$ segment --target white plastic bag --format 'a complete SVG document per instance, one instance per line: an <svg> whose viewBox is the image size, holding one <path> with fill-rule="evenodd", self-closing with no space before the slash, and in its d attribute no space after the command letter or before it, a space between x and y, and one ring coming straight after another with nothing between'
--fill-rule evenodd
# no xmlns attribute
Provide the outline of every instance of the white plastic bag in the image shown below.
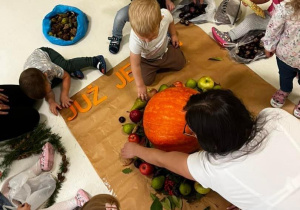
<svg viewBox="0 0 300 210"><path fill-rule="evenodd" d="M242 12L240 6L241 8L241 1L239 0L223 0L220 4L215 15L215 21L217 25L225 24L229 24L234 25L236 22L240 17Z"/></svg>
<svg viewBox="0 0 300 210"><path fill-rule="evenodd" d="M11 203L16 207L19 205L15 201L22 203L27 203L31 205L31 210L35 210L45 202L53 193L56 187L56 182L50 173L43 173L38 176L27 170L27 171L22 172L15 176L10 179L9 184L9 188L8 198Z"/></svg>
<svg viewBox="0 0 300 210"><path fill-rule="evenodd" d="M214 17L214 16L216 12L216 8L215 1L213 0L204 0L204 4L207 4L207 6L205 9L205 13L198 16L194 18L189 20L189 22L191 22L195 24L199 24L209 22L215 22ZM189 4L190 2L191 4L191 0L183 0L176 6L173 12L173 14L177 14L180 9L184 7L184 6Z"/></svg>
<svg viewBox="0 0 300 210"><path fill-rule="evenodd" d="M237 40L237 43L230 43L225 46L228 47L230 57L236 61L240 63L242 63L247 64L261 59L266 58L266 57L262 43L260 40L264 35L265 31L261 30L254 30L249 32L241 38ZM242 55L243 54L245 55L241 56L241 51L243 51ZM245 54L243 53L246 52Z"/></svg>

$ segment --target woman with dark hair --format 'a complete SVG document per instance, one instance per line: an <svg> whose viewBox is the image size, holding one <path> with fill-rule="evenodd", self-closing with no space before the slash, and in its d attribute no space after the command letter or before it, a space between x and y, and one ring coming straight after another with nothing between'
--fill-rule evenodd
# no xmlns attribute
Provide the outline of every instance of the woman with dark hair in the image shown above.
<svg viewBox="0 0 300 210"><path fill-rule="evenodd" d="M35 101L29 98L23 93L18 85L0 85L0 141L1 141L13 138L30 131L32 131L39 122L40 116L37 110L33 108Z"/></svg>
<svg viewBox="0 0 300 210"><path fill-rule="evenodd" d="M204 93L191 96L185 107L187 124L184 129L184 134L195 136L203 150L192 154L187 154L179 152L166 152L152 148L146 148L137 144L129 142L125 144L121 152L123 158L132 158L136 156L152 164L165 168L189 179L197 181L206 188L211 188L237 207L244 209L295 209L299 208L300 188L300 124L298 120L288 113L279 109L268 108L261 111L257 118L253 117L240 100L230 90L212 90ZM191 129L186 129L187 125Z"/></svg>

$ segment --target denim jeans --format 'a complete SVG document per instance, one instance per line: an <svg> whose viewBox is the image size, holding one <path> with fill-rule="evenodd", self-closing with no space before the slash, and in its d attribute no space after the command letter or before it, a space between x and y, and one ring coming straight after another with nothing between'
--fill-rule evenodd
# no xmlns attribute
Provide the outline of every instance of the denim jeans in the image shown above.
<svg viewBox="0 0 300 210"><path fill-rule="evenodd" d="M127 21L128 23L129 21L129 17L128 13L130 4L129 4L118 11L115 17L113 26L112 35L118 38L122 38L123 37L123 33L122 32L124 27ZM160 6L160 8L166 8L165 0L157 0Z"/></svg>
<svg viewBox="0 0 300 210"><path fill-rule="evenodd" d="M118 38L122 38L123 34L122 33L124 27L127 21L128 23L129 21L129 17L128 13L129 9L129 4L118 11L115 17L113 27L112 35Z"/></svg>
<svg viewBox="0 0 300 210"><path fill-rule="evenodd" d="M13 206L5 196L0 192L0 210L3 210L3 205L9 206Z"/></svg>
<svg viewBox="0 0 300 210"><path fill-rule="evenodd" d="M291 92L293 88L293 80L296 76L298 72L299 76L300 76L300 70L296 68L294 68L288 65L277 57L276 56L277 64L279 69L280 81L280 89L285 92ZM300 84L300 80L298 77L298 84Z"/></svg>

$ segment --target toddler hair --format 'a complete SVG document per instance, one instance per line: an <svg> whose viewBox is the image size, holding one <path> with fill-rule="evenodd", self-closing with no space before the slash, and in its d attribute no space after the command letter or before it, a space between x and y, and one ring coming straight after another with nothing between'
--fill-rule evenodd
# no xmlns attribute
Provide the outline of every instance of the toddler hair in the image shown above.
<svg viewBox="0 0 300 210"><path fill-rule="evenodd" d="M116 209L116 210L120 210L120 206L119 202L114 196L107 194L99 194L95 196L94 196L86 203L85 204L81 209L84 210L106 210L106 204L115 204L117 208Z"/></svg>
<svg viewBox="0 0 300 210"><path fill-rule="evenodd" d="M147 37L147 36L152 34L158 32L161 20L161 18L162 20L160 7L157 1L158 0L133 0L129 8L129 18L132 29L139 35L143 37Z"/></svg>
<svg viewBox="0 0 300 210"><path fill-rule="evenodd" d="M30 98L35 99L43 99L46 95L47 94L46 89L46 84L47 80L45 75L39 70L35 68L29 68L22 72L19 79L19 83L20 87L25 94Z"/></svg>

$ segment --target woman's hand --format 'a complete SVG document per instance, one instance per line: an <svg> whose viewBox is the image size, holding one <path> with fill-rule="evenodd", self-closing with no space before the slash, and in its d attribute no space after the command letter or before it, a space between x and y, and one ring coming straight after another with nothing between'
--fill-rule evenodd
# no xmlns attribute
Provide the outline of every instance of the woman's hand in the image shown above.
<svg viewBox="0 0 300 210"><path fill-rule="evenodd" d="M6 94L0 93L0 103L3 104L5 102L9 102L8 96L4 95ZM4 89L0 89L0 92L4 91Z"/></svg>
<svg viewBox="0 0 300 210"><path fill-rule="evenodd" d="M31 205L27 204L29 203L25 203L23 204L18 206L17 210L31 210Z"/></svg>
<svg viewBox="0 0 300 210"><path fill-rule="evenodd" d="M131 142L127 142L123 145L125 146L121 149L121 157L125 159L130 159L135 157L136 156L135 153L137 147L139 146L141 146L136 143Z"/></svg>
<svg viewBox="0 0 300 210"><path fill-rule="evenodd" d="M7 115L8 113L7 109L8 111L10 108L11 107L3 103L8 102L9 102L8 96L4 95L6 94L0 93L0 115ZM2 91L5 89L0 89L0 91Z"/></svg>

